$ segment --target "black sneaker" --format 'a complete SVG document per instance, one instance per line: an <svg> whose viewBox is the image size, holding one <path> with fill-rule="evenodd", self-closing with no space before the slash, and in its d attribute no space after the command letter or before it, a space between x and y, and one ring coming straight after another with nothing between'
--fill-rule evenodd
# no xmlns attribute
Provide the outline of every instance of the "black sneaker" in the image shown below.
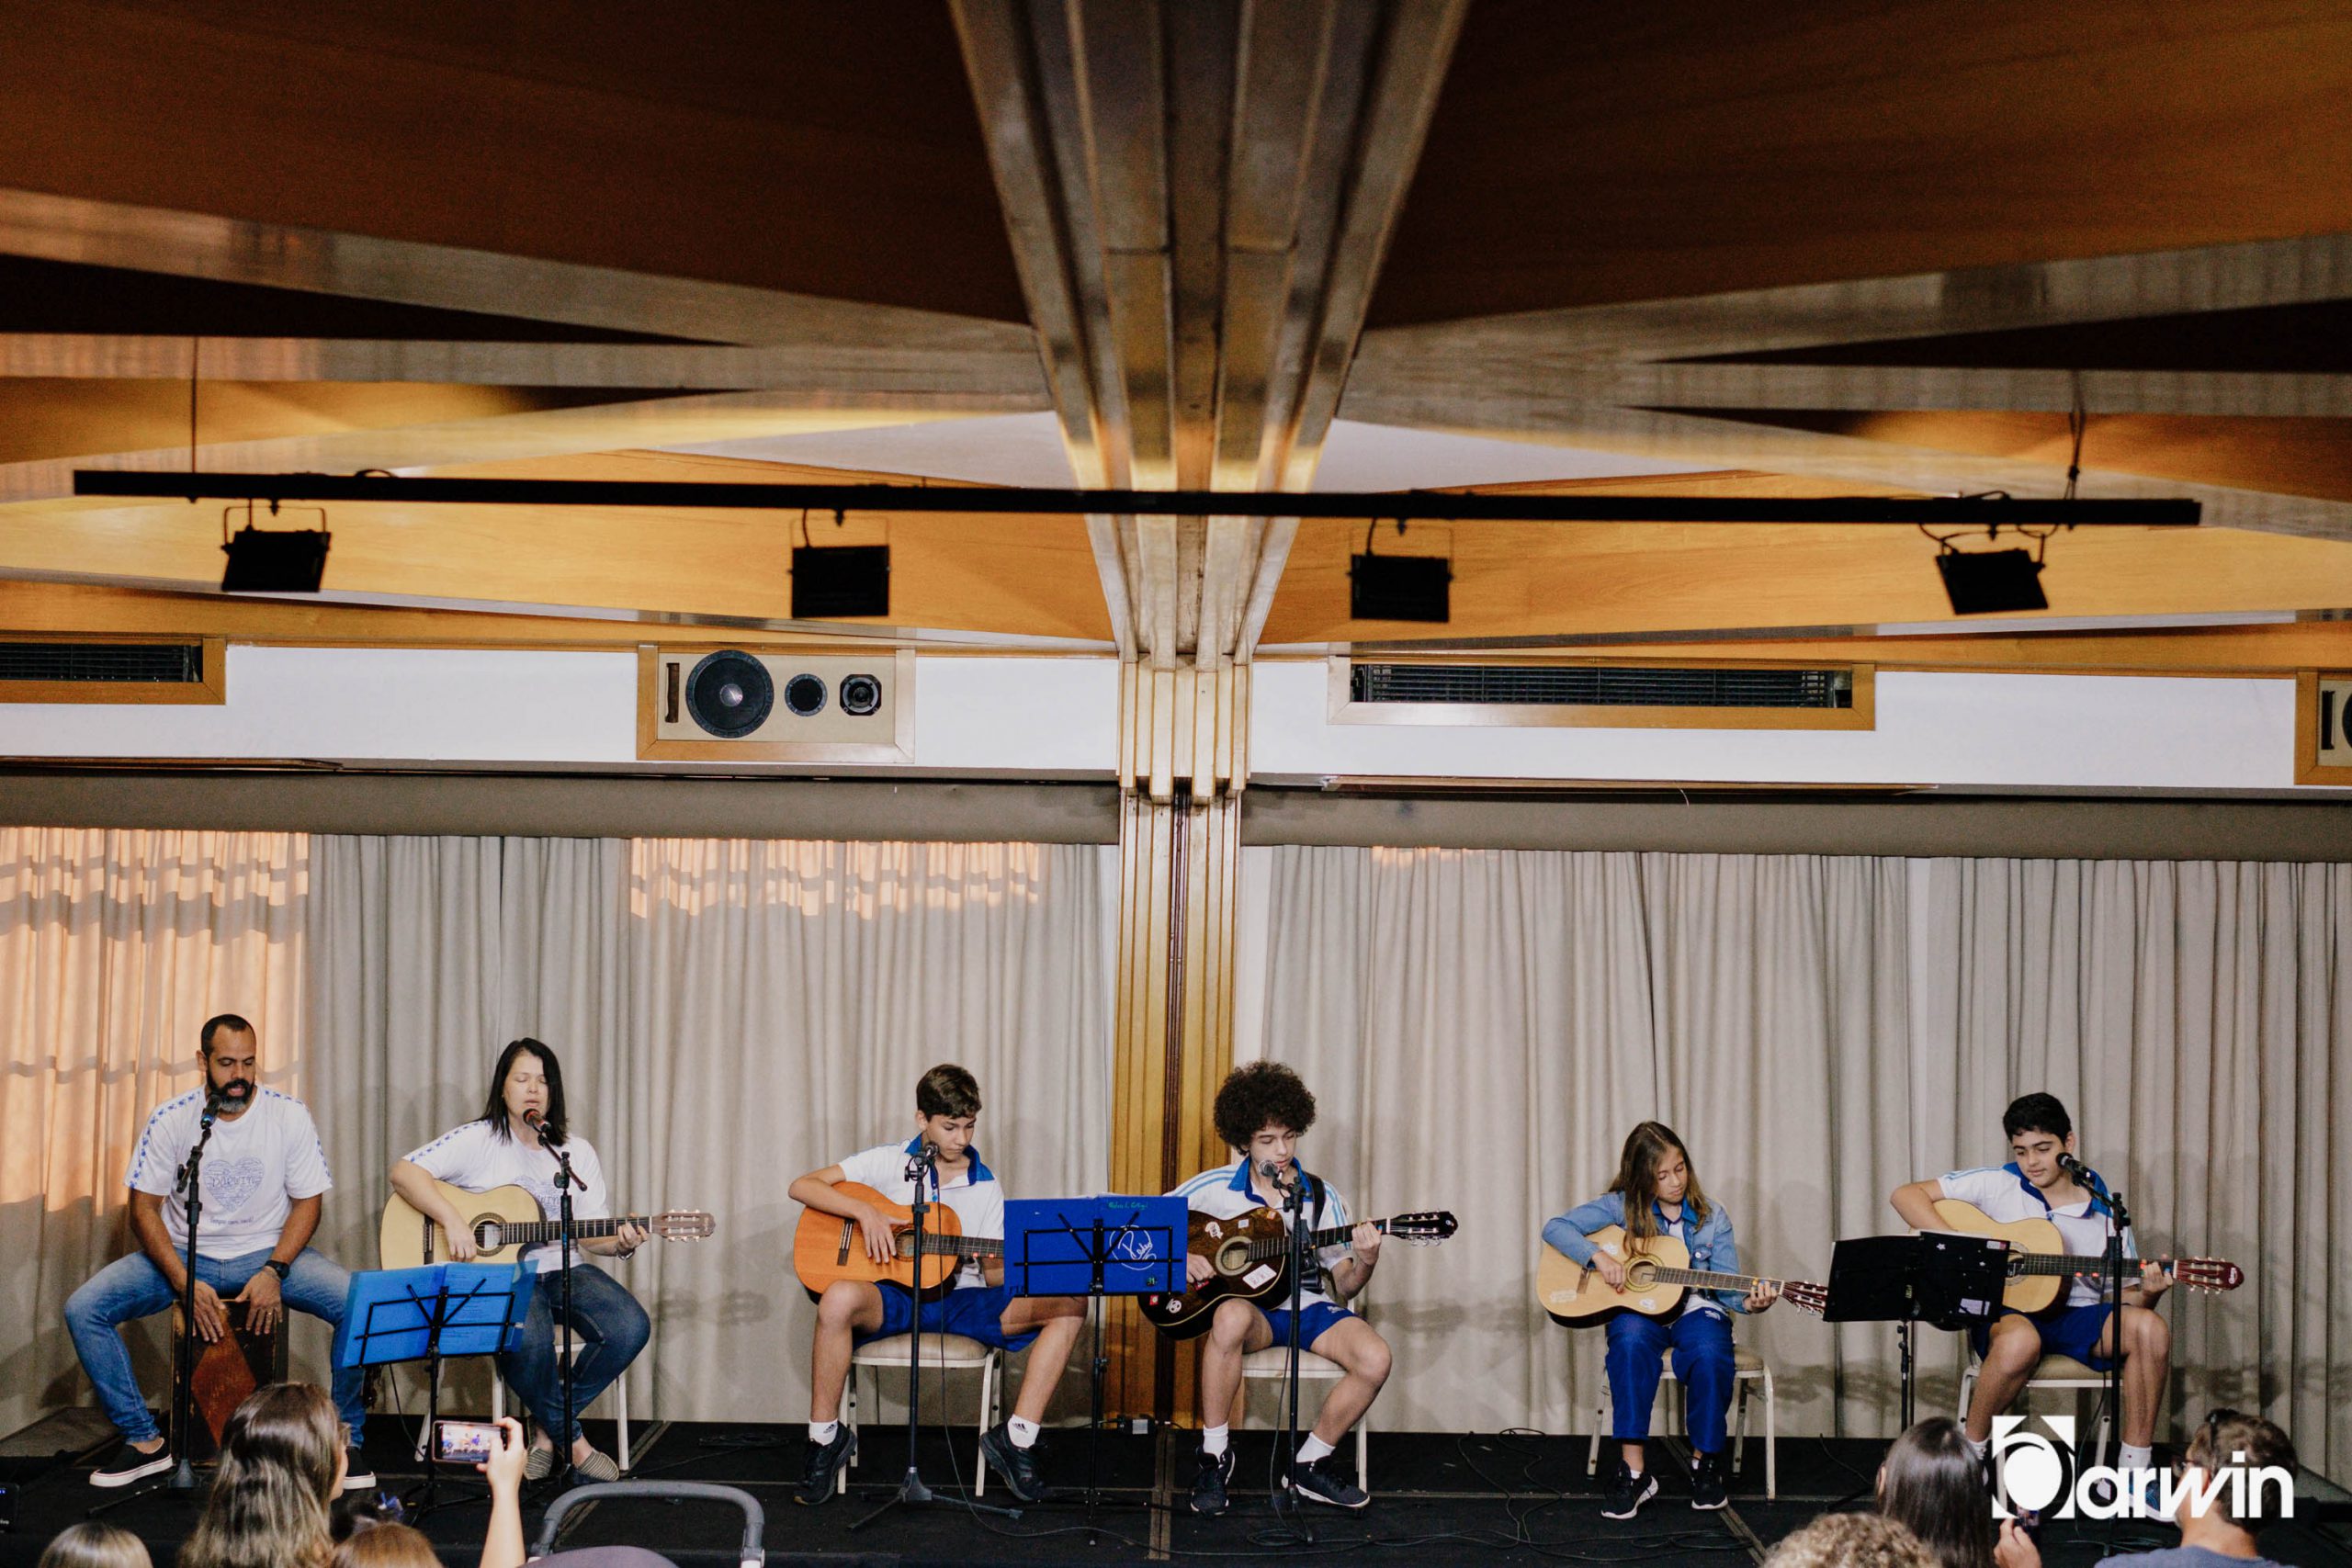
<svg viewBox="0 0 2352 1568"><path fill-rule="evenodd" d="M1655 1476L1645 1472L1635 1472L1621 1461L1602 1512L1602 1517L1618 1520L1630 1519L1635 1516L1642 1505L1657 1495L1659 1487Z"/></svg>
<svg viewBox="0 0 2352 1568"><path fill-rule="evenodd" d="M812 1441L808 1445L803 1480L797 1500L803 1506L819 1506L831 1501L836 1495L838 1478L843 1466L854 1453L855 1439L854 1430L843 1424L831 1440L821 1445Z"/></svg>
<svg viewBox="0 0 2352 1568"><path fill-rule="evenodd" d="M347 1492L371 1488L376 1485L377 1477L365 1459L361 1449L356 1444L347 1449L347 1472L341 1489Z"/></svg>
<svg viewBox="0 0 2352 1568"><path fill-rule="evenodd" d="M1727 1487L1724 1455L1703 1453L1695 1454L1691 1469L1691 1506L1694 1509L1713 1511L1724 1508L1727 1504Z"/></svg>
<svg viewBox="0 0 2352 1568"><path fill-rule="evenodd" d="M1027 1450L1014 1445L1007 1423L1001 1423L982 1435L979 1447L986 1461L996 1471L1014 1497L1024 1504L1039 1503L1048 1495L1048 1489L1043 1480L1040 1461L1043 1440L1042 1436Z"/></svg>
<svg viewBox="0 0 2352 1568"><path fill-rule="evenodd" d="M1221 1515L1229 1506L1227 1484L1234 1464L1234 1452L1229 1447L1222 1453L1212 1457L1204 1450L1198 1453L1198 1471L1193 1489L1191 1506L1193 1512L1207 1516Z"/></svg>
<svg viewBox="0 0 2352 1568"><path fill-rule="evenodd" d="M174 1469L175 1462L167 1442L151 1453L143 1453L125 1441L111 1461L92 1472L89 1484L101 1488L119 1488Z"/></svg>
<svg viewBox="0 0 2352 1568"><path fill-rule="evenodd" d="M1340 1472L1333 1462L1338 1457L1336 1453L1326 1455L1310 1462L1293 1462L1284 1478L1284 1486L1299 1495L1329 1506L1354 1509L1364 1507L1370 1499L1365 1492Z"/></svg>

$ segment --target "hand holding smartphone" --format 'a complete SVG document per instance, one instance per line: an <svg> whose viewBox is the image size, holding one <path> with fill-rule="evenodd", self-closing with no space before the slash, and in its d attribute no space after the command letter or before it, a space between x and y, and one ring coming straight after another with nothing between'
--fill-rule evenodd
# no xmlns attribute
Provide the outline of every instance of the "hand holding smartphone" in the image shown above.
<svg viewBox="0 0 2352 1568"><path fill-rule="evenodd" d="M435 1461L449 1464L477 1465L486 1462L502 1445L502 1427L494 1423L452 1420L439 1420L435 1425L432 1456Z"/></svg>

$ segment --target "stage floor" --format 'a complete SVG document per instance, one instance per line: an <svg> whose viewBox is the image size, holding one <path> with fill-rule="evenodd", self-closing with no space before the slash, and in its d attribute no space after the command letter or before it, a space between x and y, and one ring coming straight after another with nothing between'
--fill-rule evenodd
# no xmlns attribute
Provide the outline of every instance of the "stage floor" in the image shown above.
<svg viewBox="0 0 2352 1568"><path fill-rule="evenodd" d="M849 1527L891 1494L906 1467L903 1428L867 1428L850 1495L812 1511L793 1500L805 1442L799 1427L678 1424L638 1427L637 1479L712 1482L744 1488L763 1504L770 1563L1102 1564L1196 1556L1227 1563L1274 1562L1304 1556L1363 1562L1740 1564L1758 1560L1770 1544L1829 1506L1856 1505L1866 1494L1883 1444L1863 1439L1782 1438L1779 1453L1780 1498L1764 1499L1761 1441L1753 1439L1727 1510L1697 1513L1669 1470L1671 1440L1653 1447L1666 1486L1637 1519L1619 1524L1599 1517L1600 1490L1585 1469L1589 1438L1528 1434L1373 1434L1374 1503L1359 1514L1317 1507L1306 1517L1315 1543L1295 1543L1270 1506L1265 1483L1272 1443L1265 1433L1238 1433L1234 1507L1213 1520L1188 1512L1191 1434L1102 1434L1093 1538L1083 1501L1089 1447L1083 1431L1053 1434L1047 1466L1057 1497L1009 1519L976 1515L956 1505L893 1512L856 1533ZM737 1562L741 1512L702 1501L616 1499L573 1511L560 1546L630 1542L661 1551L686 1568ZM32 1455L13 1439L7 1464L19 1486L17 1528L0 1539L0 1565L33 1564L50 1536L110 1496L85 1484L91 1455ZM2299 1519L2265 1534L2266 1551L2296 1565L2352 1564L2352 1527L2343 1492L2314 1477L2299 1493ZM488 1508L469 1472L447 1472L441 1507L423 1524L449 1564L473 1564ZM2110 1553L2172 1543L2173 1534L2145 1526L2052 1525L2043 1544L2051 1568L2087 1565ZM105 1516L146 1539L159 1568L166 1568L194 1514L190 1504L153 1492L131 1499ZM384 1491L405 1492L422 1476L390 1416L372 1422L368 1450ZM926 1428L921 1454L923 1477L935 1491L960 1491L974 1463L968 1430L952 1453L935 1428ZM590 1421L590 1437L610 1450L609 1427ZM541 1498L526 1513L526 1533L537 1539ZM992 1484L987 1501L1010 1501Z"/></svg>

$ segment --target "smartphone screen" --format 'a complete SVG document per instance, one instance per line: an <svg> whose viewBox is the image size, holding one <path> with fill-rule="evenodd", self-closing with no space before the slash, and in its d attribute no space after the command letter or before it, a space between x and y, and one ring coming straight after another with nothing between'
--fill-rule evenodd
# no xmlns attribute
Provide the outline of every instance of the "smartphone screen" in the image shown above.
<svg viewBox="0 0 2352 1568"><path fill-rule="evenodd" d="M500 1428L496 1424L443 1419L435 1424L434 1458L440 1462L469 1465L484 1461L496 1450L500 1443Z"/></svg>

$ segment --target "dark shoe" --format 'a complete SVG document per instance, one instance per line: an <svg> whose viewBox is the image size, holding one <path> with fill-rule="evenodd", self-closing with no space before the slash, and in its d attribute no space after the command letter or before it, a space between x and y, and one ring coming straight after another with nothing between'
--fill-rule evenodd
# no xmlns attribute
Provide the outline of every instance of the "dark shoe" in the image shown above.
<svg viewBox="0 0 2352 1568"><path fill-rule="evenodd" d="M347 1450L347 1470L342 1489L347 1492L373 1488L377 1483L377 1477L364 1457L360 1447L354 1445Z"/></svg>
<svg viewBox="0 0 2352 1568"><path fill-rule="evenodd" d="M1644 1504L1657 1495L1658 1483L1653 1474L1634 1472L1621 1461L1602 1512L1602 1517L1618 1520L1633 1518Z"/></svg>
<svg viewBox="0 0 2352 1568"><path fill-rule="evenodd" d="M797 1500L805 1506L820 1506L835 1497L839 1475L843 1466L854 1454L855 1440L853 1429L843 1424L831 1442L820 1445L811 1442L808 1447L803 1480Z"/></svg>
<svg viewBox="0 0 2352 1568"><path fill-rule="evenodd" d="M1046 1498L1049 1491L1043 1480L1040 1461L1043 1438L1025 1450L1013 1443L1007 1423L1001 1423L982 1435L979 1447L987 1462L996 1471L1014 1497L1026 1505L1040 1502Z"/></svg>
<svg viewBox="0 0 2352 1568"><path fill-rule="evenodd" d="M119 1488L173 1469L175 1463L167 1443L150 1453L142 1453L126 1441L110 1461L92 1472L89 1484L102 1488Z"/></svg>
<svg viewBox="0 0 2352 1568"><path fill-rule="evenodd" d="M1700 1453L1695 1456L1691 1470L1691 1506L1698 1510L1718 1510L1727 1506L1727 1486L1725 1455Z"/></svg>
<svg viewBox="0 0 2352 1568"><path fill-rule="evenodd" d="M1329 1506L1354 1509L1364 1507L1370 1500L1366 1493L1339 1472L1333 1462L1338 1457L1336 1453L1324 1456L1310 1462L1293 1462L1284 1479L1284 1486L1299 1495Z"/></svg>
<svg viewBox="0 0 2352 1568"><path fill-rule="evenodd" d="M1222 1454L1211 1456L1204 1450L1198 1453L1198 1472L1193 1484L1191 1506L1194 1513L1208 1516L1221 1515L1229 1506L1227 1484L1234 1464L1234 1454L1229 1446Z"/></svg>

